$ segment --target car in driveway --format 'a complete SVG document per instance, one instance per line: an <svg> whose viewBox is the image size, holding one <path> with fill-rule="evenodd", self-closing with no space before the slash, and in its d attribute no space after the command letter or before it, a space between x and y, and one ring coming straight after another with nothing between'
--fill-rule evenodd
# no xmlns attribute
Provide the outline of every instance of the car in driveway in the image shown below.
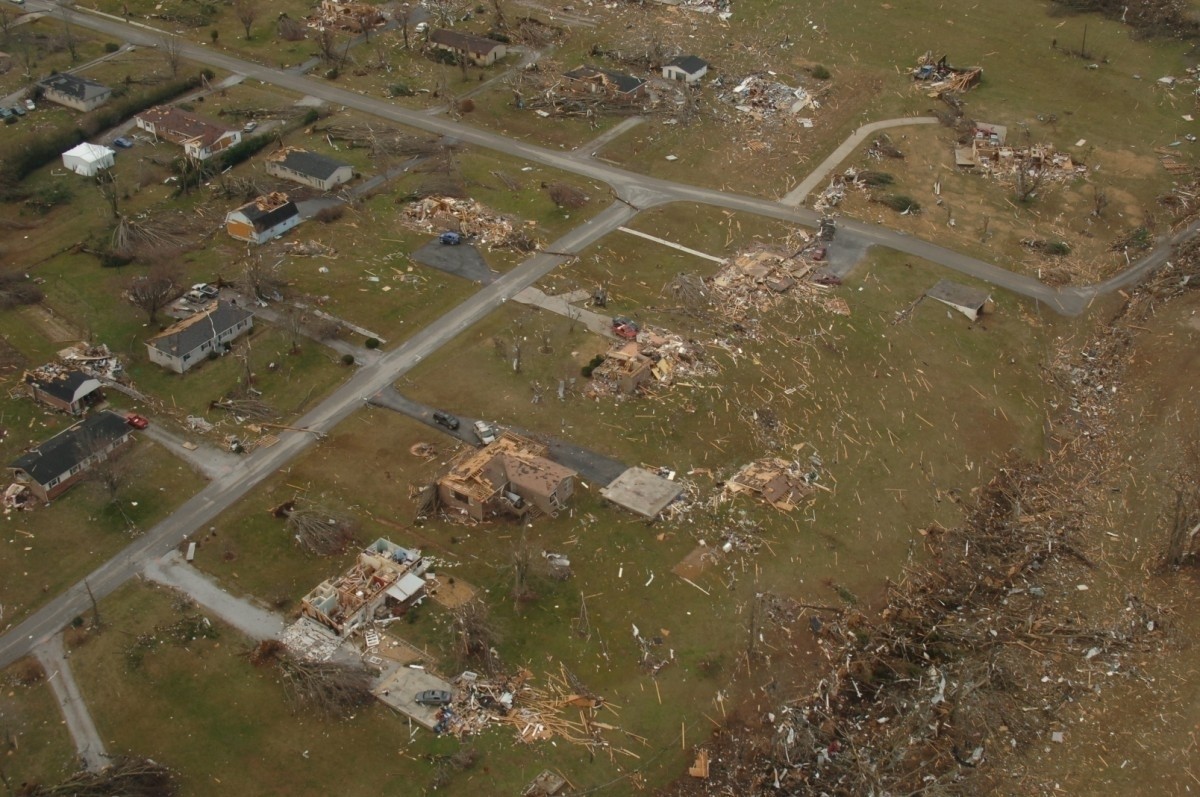
<svg viewBox="0 0 1200 797"><path fill-rule="evenodd" d="M191 286L191 291L196 293L206 299L210 299L217 298L219 294L219 289L209 283L200 283Z"/></svg>
<svg viewBox="0 0 1200 797"><path fill-rule="evenodd" d="M36 105L33 99L28 98L24 100L24 105L27 111L32 111L36 110Z"/></svg>
<svg viewBox="0 0 1200 797"><path fill-rule="evenodd" d="M27 110L20 104L14 104L11 109L14 114L18 116L24 116L27 114Z"/></svg>
<svg viewBox="0 0 1200 797"><path fill-rule="evenodd" d="M445 690L425 690L417 693L414 697L414 702L420 705L431 706L444 706L452 703L452 696L450 692Z"/></svg>
<svg viewBox="0 0 1200 797"><path fill-rule="evenodd" d="M483 445L488 445L492 443L496 440L496 430L492 425L482 420L477 420L474 424L474 429L477 436Z"/></svg>
<svg viewBox="0 0 1200 797"><path fill-rule="evenodd" d="M450 430L455 430L459 428L460 422L458 418L450 414L440 410L435 410L432 416L434 421L438 424Z"/></svg>
<svg viewBox="0 0 1200 797"><path fill-rule="evenodd" d="M249 121L243 126L242 131L244 133L253 133L257 128L259 124L255 121Z"/></svg>
<svg viewBox="0 0 1200 797"><path fill-rule="evenodd" d="M132 427L139 430L148 428L149 423L148 419L138 413L126 413L125 419L127 424Z"/></svg>
<svg viewBox="0 0 1200 797"><path fill-rule="evenodd" d="M128 138L122 136L114 139L112 143L115 146L122 149L132 148L134 145L132 141Z"/></svg>
<svg viewBox="0 0 1200 797"><path fill-rule="evenodd" d="M11 121L15 121L15 116L12 111L8 108L0 107L0 120Z"/></svg>

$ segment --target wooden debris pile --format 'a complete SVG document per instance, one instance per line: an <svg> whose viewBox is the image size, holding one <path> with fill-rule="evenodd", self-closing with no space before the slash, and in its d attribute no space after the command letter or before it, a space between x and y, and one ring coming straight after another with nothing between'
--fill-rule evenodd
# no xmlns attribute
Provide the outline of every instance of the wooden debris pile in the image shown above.
<svg viewBox="0 0 1200 797"><path fill-rule="evenodd" d="M618 342L605 354L602 362L592 369L591 378L583 392L586 397L615 396L630 396L646 392L658 386L668 387L683 381L689 384L694 380L715 374L718 368L699 343L662 330L643 328L638 332L636 340Z"/></svg>
<svg viewBox="0 0 1200 797"><path fill-rule="evenodd" d="M761 315L773 309L782 301L785 294L825 304L828 309L841 314L849 314L849 308L844 301L829 303L831 286L817 280L823 276L817 264L825 255L825 247L803 235L803 249L791 255L772 248L756 248L740 254L728 261L708 282L715 305L727 320L745 326L753 326Z"/></svg>
<svg viewBox="0 0 1200 797"><path fill-rule="evenodd" d="M541 246L536 236L536 221L522 223L509 217L499 215L480 203L470 199L461 199L443 196L430 196L409 203L402 212L402 219L414 228L426 232L455 231L490 249L510 248L519 251L531 251Z"/></svg>
<svg viewBox="0 0 1200 797"><path fill-rule="evenodd" d="M308 28L318 31L332 29L355 33L362 33L383 26L387 21L385 15L379 11L379 7L365 3L343 2L336 0L321 0L320 4L306 20Z"/></svg>
<svg viewBox="0 0 1200 797"><path fill-rule="evenodd" d="M336 258L337 252L336 247L313 240L303 241L290 240L283 243L283 249L289 255L299 257L321 257L331 259Z"/></svg>
<svg viewBox="0 0 1200 797"><path fill-rule="evenodd" d="M112 354L105 343L96 344L78 343L57 352L58 359L63 363L92 377L117 381L124 375L124 370L119 358Z"/></svg>
<svg viewBox="0 0 1200 797"><path fill-rule="evenodd" d="M772 75L752 74L740 80L733 88L718 94L718 99L732 106L749 120L760 122L781 119L793 119L810 128L812 120L806 117L804 122L798 115L803 111L815 111L821 109L820 101L804 87L793 87L774 79Z"/></svg>
<svg viewBox="0 0 1200 797"><path fill-rule="evenodd" d="M777 509L788 512L793 510L818 489L829 490L818 483L820 478L820 459L814 457L807 466L780 458L766 458L746 464L725 483L724 491L727 496L749 494L761 499Z"/></svg>
<svg viewBox="0 0 1200 797"><path fill-rule="evenodd" d="M959 68L950 65L945 55L935 60L932 51L927 51L919 60L910 73L917 88L927 93L929 97L938 98L947 93L961 94L967 92L982 80L982 67Z"/></svg>
<svg viewBox="0 0 1200 797"><path fill-rule="evenodd" d="M616 714L614 707L582 685L569 671L562 667L559 674L548 674L544 687L533 686L531 672L523 669L514 676L486 681L475 677L471 680L459 679L459 685L466 695L442 711L446 731L460 737L479 733L492 722L513 727L520 742L529 743L559 739L595 750L608 750L639 758L633 752L616 746L604 737L605 731L619 731L629 738L644 742L642 738L597 718L606 710Z"/></svg>

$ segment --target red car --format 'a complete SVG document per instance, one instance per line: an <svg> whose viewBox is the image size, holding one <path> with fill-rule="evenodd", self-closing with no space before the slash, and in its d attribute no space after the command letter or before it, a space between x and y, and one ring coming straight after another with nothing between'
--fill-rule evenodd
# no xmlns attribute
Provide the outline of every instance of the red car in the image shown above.
<svg viewBox="0 0 1200 797"><path fill-rule="evenodd" d="M134 428L139 430L147 428L149 424L148 418L135 413L128 413L126 416L126 420L127 424Z"/></svg>

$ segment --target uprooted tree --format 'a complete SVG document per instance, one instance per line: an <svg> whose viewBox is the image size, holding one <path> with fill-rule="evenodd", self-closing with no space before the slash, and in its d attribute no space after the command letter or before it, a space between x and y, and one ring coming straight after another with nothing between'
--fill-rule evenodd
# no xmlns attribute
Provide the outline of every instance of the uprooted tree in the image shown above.
<svg viewBox="0 0 1200 797"><path fill-rule="evenodd" d="M113 760L107 768L100 772L78 772L57 785L35 785L23 787L19 793L23 797L115 797L171 797L178 793L178 782L173 772L164 766L146 758L125 757Z"/></svg>
<svg viewBox="0 0 1200 797"><path fill-rule="evenodd" d="M364 707L371 704L374 698L370 689L371 675L360 667L332 662L318 662L299 658L281 651L274 658L281 674L286 691L298 711L315 711L328 717L347 718Z"/></svg>

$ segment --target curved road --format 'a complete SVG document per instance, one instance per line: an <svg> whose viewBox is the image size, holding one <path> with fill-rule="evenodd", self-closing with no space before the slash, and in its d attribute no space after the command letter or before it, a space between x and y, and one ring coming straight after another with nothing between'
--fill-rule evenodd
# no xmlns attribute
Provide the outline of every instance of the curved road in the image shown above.
<svg viewBox="0 0 1200 797"><path fill-rule="evenodd" d="M357 109L413 127L519 157L611 184L623 202L618 202L554 242L548 250L569 255L582 250L636 216L639 209L676 201L689 201L815 225L819 218L814 212L765 199L732 194L652 178L590 161L586 155L557 152L421 113L294 74L240 60L186 42L181 47L184 57L287 89ZM255 451L219 473L207 486L168 517L86 578L42 607L0 638L0 668L7 667L89 608L88 586L98 599L109 594L143 568L144 563L171 550L185 537L210 524L220 513L317 441L313 434L296 432L281 434L278 445ZM327 433L362 403L500 305L570 258L545 252L535 254L398 347L358 370L340 389L296 422L296 426ZM1164 246L1124 273L1100 285L1081 288L1053 289L1034 280L939 246L871 224L843 220L840 229L877 244L921 257L1043 302L1064 314L1079 314L1095 296L1130 284L1165 261L1171 254ZM156 46L163 39L160 31L116 18L71 12L75 23L139 45ZM1179 233L1172 244L1195 232L1200 222ZM30 0L30 7L47 8L43 0Z"/></svg>

